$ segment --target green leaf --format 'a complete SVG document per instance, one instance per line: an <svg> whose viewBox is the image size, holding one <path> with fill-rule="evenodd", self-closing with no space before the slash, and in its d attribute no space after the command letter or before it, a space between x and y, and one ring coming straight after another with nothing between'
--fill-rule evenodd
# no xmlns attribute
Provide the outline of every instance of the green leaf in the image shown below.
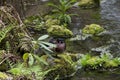
<svg viewBox="0 0 120 80"><path fill-rule="evenodd" d="M51 53L45 50L43 50L45 53L46 54L52 59L54 59L54 57L51 57L53 56L49 54Z"/></svg>
<svg viewBox="0 0 120 80"><path fill-rule="evenodd" d="M29 59L28 63L31 67L34 63L34 59L32 54L29 54Z"/></svg>
<svg viewBox="0 0 120 80"><path fill-rule="evenodd" d="M22 73L21 68L14 68L8 71L9 72L15 75L21 75Z"/></svg>
<svg viewBox="0 0 120 80"><path fill-rule="evenodd" d="M53 4L54 3L49 3L46 5L59 9L59 7L58 6Z"/></svg>
<svg viewBox="0 0 120 80"><path fill-rule="evenodd" d="M43 40L49 37L49 35L44 35L40 37L39 36L38 40Z"/></svg>
<svg viewBox="0 0 120 80"><path fill-rule="evenodd" d="M48 48L48 47L43 44L39 44L42 48L43 49L44 49L52 53L54 52Z"/></svg>
<svg viewBox="0 0 120 80"><path fill-rule="evenodd" d="M44 59L36 55L33 55L38 62L39 60L39 63L42 63L46 65L49 65Z"/></svg>
<svg viewBox="0 0 120 80"><path fill-rule="evenodd" d="M10 26L6 26L5 28L0 31L0 43L7 35L7 33L11 31L14 27L13 25L8 25Z"/></svg>
<svg viewBox="0 0 120 80"><path fill-rule="evenodd" d="M55 48L56 48L56 45L51 43L41 41L41 43L42 43L50 47Z"/></svg>
<svg viewBox="0 0 120 80"><path fill-rule="evenodd" d="M29 57L29 53L26 53L23 55L23 59L25 63L27 61Z"/></svg>

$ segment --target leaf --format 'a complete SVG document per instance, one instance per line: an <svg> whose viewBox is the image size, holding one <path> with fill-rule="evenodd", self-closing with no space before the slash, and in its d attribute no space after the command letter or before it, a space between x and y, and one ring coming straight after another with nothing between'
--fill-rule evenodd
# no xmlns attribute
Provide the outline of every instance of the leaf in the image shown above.
<svg viewBox="0 0 120 80"><path fill-rule="evenodd" d="M44 42L42 41L40 42L50 47L55 48L56 48L56 45L48 42Z"/></svg>
<svg viewBox="0 0 120 80"><path fill-rule="evenodd" d="M5 28L0 31L0 43L7 35L7 33L11 31L14 27L13 25L8 25L10 26L6 26Z"/></svg>
<svg viewBox="0 0 120 80"><path fill-rule="evenodd" d="M54 52L48 48L48 47L43 44L39 44L42 48L43 49L48 51L52 53Z"/></svg>
<svg viewBox="0 0 120 80"><path fill-rule="evenodd" d="M54 59L54 57L51 57L53 56L49 54L51 53L45 50L43 50L47 56L48 55L51 59Z"/></svg>
<svg viewBox="0 0 120 80"><path fill-rule="evenodd" d="M43 40L49 37L49 35L44 35L40 37L39 36L38 40Z"/></svg>
<svg viewBox="0 0 120 80"><path fill-rule="evenodd" d="M46 5L59 9L59 7L58 6L53 4L54 3L49 3Z"/></svg>
<svg viewBox="0 0 120 80"><path fill-rule="evenodd" d="M42 63L46 65L49 65L44 59L36 55L32 55L36 58L35 59L39 61L39 63Z"/></svg>
<svg viewBox="0 0 120 80"><path fill-rule="evenodd" d="M12 68L12 69L7 72L9 72L15 75L19 75L22 74L21 68Z"/></svg>
<svg viewBox="0 0 120 80"><path fill-rule="evenodd" d="M32 41L33 44L37 44L37 41Z"/></svg>
<svg viewBox="0 0 120 80"><path fill-rule="evenodd" d="M68 19L68 23L71 23L71 19L70 15L66 15L67 19Z"/></svg>
<svg viewBox="0 0 120 80"><path fill-rule="evenodd" d="M29 54L29 59L28 63L31 67L34 63L34 59L32 54Z"/></svg>
<svg viewBox="0 0 120 80"><path fill-rule="evenodd" d="M29 53L26 53L23 55L23 59L25 63L27 61L29 57Z"/></svg>

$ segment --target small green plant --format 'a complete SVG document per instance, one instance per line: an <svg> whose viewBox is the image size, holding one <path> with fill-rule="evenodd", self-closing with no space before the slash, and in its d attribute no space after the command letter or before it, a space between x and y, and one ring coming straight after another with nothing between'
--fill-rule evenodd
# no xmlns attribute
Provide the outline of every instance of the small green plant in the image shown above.
<svg viewBox="0 0 120 80"><path fill-rule="evenodd" d="M103 53L105 54L101 54L100 56L92 56L89 54L85 54L87 55L82 56L82 58L77 61L79 65L80 63L82 67L88 69L101 69L114 68L119 66L120 64L120 58L115 57L117 58L113 58L113 56L112 55L108 53Z"/></svg>
<svg viewBox="0 0 120 80"><path fill-rule="evenodd" d="M13 25L9 25L7 26L0 31L0 44L1 42L5 37L6 39L7 34L15 27Z"/></svg>
<svg viewBox="0 0 120 80"><path fill-rule="evenodd" d="M59 4L58 5L51 3L47 4L52 7L53 7L52 14L53 12L53 17L60 20L61 24L67 24L71 23L71 16L75 14L69 14L68 11L73 5L74 2L75 4L76 0L59 0Z"/></svg>
<svg viewBox="0 0 120 80"><path fill-rule="evenodd" d="M50 58L46 55L44 55L40 57L37 55L30 53L25 53L23 56L23 61L25 62L17 64L16 66L8 71L6 71L14 75L14 77L18 77L23 76L27 77L27 79L34 80L32 79L41 80L48 79L53 80L62 78L67 76L71 76L76 70L75 66L74 62L75 63L72 59L71 56L70 56L66 54L61 54L57 56L60 58L56 58L52 59Z"/></svg>
<svg viewBox="0 0 120 80"><path fill-rule="evenodd" d="M17 64L14 68L11 68L11 69L6 72L8 72L12 74L13 74L14 78L17 77L23 76L28 78L27 79L33 80L32 79L42 80L43 79L45 74L48 74L46 73L50 71L46 70L43 70L44 67L43 68L43 64L45 66L48 66L48 63L45 61L46 60L36 55L34 55L30 53L25 53L23 56L23 61L25 62Z"/></svg>
<svg viewBox="0 0 120 80"><path fill-rule="evenodd" d="M53 57L49 54L54 52L50 49L57 47L56 46L56 45L48 42L42 41L48 38L50 36L48 35L44 35L40 37L39 36L38 40L34 40L32 41L33 45L33 50L40 48L42 51L43 49L43 53L44 52L51 57Z"/></svg>
<svg viewBox="0 0 120 80"><path fill-rule="evenodd" d="M43 22L42 17L38 16L31 16L27 18L24 20L24 22L28 29L29 28L33 28L35 30L42 31L40 30L44 29L44 20Z"/></svg>

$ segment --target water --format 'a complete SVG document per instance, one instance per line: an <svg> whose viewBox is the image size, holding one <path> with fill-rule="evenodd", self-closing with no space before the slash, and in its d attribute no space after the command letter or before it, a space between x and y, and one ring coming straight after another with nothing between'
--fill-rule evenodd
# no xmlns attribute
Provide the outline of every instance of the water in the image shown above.
<svg viewBox="0 0 120 80"><path fill-rule="evenodd" d="M120 0L108 0L110 1L106 0L102 0L101 3L101 14L103 19L116 21L116 22L120 22ZM119 24L120 24L120 23L119 23Z"/></svg>
<svg viewBox="0 0 120 80"><path fill-rule="evenodd" d="M110 44L111 47L109 48L112 53L115 53L112 55L120 56L119 53L120 55L120 0L102 0L100 6L100 12L99 12L101 16L100 22L99 24L103 25L105 29L109 31L110 35L111 36L112 36L113 41L114 39L113 43ZM120 80L120 69L115 69L117 70L105 71L78 71L75 76L72 80ZM91 43L93 44L87 43L91 46L89 47L93 47L91 45L94 45L96 43ZM88 20L83 22L87 23L86 22L88 21L89 22L89 16L88 18L87 16ZM93 20L91 23L97 23L97 22ZM89 46L89 45L85 45L88 46Z"/></svg>
<svg viewBox="0 0 120 80"><path fill-rule="evenodd" d="M73 21L71 25L70 24L70 28L76 36L80 34L80 29L81 29L86 25L94 23L100 24L100 25L104 26L105 29L109 31L110 36L112 36L113 41L110 45L110 49L112 53L117 54L117 56L120 56L119 53L120 55L120 0L101 0L100 8L98 9L82 9L78 7L75 7L70 10L70 12L77 14L78 14L78 16L74 16L72 17L72 21ZM68 78L65 80L120 80L120 73L118 68L117 70L111 71L81 71L81 70L77 72L75 76L68 79ZM98 42L94 42L93 40L89 39L84 42L76 41L71 42L68 46L72 48L68 49L67 50L74 53L75 52L81 53L85 53L89 51L92 48L98 47L102 45L104 41L105 40ZM32 15L38 13L33 11L34 9L38 9L35 11L39 11L39 9L45 10L44 9L47 7L44 7L44 4L41 4L40 6L34 7L25 14ZM41 0L42 2L43 3L44 3L48 0Z"/></svg>
<svg viewBox="0 0 120 80"><path fill-rule="evenodd" d="M114 70L116 71L81 71L83 72L80 71L76 74L75 78L71 79L74 80L120 80L120 75L119 77L120 74L119 69ZM79 77L78 78L78 76L79 76Z"/></svg>

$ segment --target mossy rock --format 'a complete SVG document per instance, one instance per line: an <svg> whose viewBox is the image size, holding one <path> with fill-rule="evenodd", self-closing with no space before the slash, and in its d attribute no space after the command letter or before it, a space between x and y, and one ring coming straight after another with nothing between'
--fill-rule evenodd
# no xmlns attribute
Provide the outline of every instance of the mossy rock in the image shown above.
<svg viewBox="0 0 120 80"><path fill-rule="evenodd" d="M75 71L75 66L73 65L74 63L72 60L70 55L64 54L59 54L57 59L56 57L53 61L52 59L53 62L52 65L53 63L55 64L50 67L50 71L45 75L45 80L47 79L52 80L56 79L58 76L58 79L62 79L66 77L68 77L73 74L76 70Z"/></svg>
<svg viewBox="0 0 120 80"><path fill-rule="evenodd" d="M97 24L89 24L91 25L87 25L83 28L82 32L83 34L87 34L96 35L104 31L104 28Z"/></svg>
<svg viewBox="0 0 120 80"><path fill-rule="evenodd" d="M106 68L115 67L118 67L118 64L112 60L108 61L104 64L105 69Z"/></svg>
<svg viewBox="0 0 120 80"><path fill-rule="evenodd" d="M52 25L51 27L47 29L48 34L54 37L60 37L69 38L73 36L72 30L71 32L69 29L68 29L62 26L56 25Z"/></svg>
<svg viewBox="0 0 120 80"><path fill-rule="evenodd" d="M82 7L87 8L91 8L95 6L95 4L94 0L80 0L79 2L79 6Z"/></svg>
<svg viewBox="0 0 120 80"><path fill-rule="evenodd" d="M60 20L56 19L55 19L49 18L51 19L47 19L45 23L46 28L48 28L52 26L53 25L59 25L60 24Z"/></svg>

